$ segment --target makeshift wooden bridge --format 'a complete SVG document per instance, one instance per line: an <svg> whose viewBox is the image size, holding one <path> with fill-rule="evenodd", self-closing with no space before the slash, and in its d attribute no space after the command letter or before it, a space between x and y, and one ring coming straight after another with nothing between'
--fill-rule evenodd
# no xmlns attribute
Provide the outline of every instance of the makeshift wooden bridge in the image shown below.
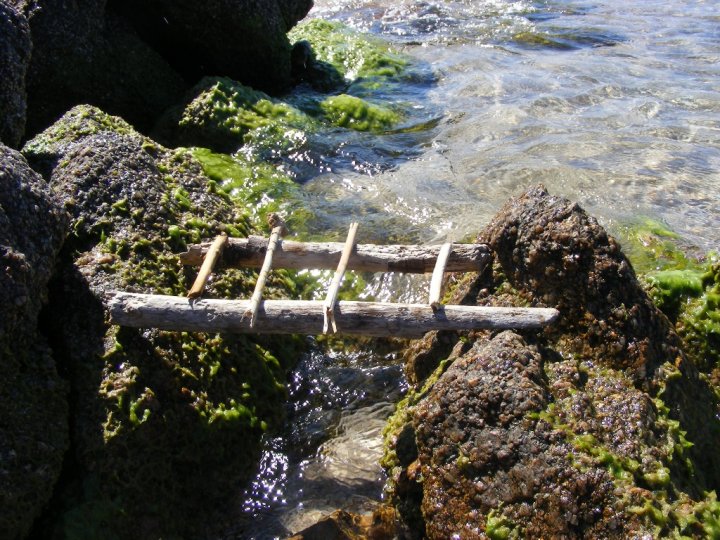
<svg viewBox="0 0 720 540"><path fill-rule="evenodd" d="M309 334L334 333L374 336L418 337L431 330L522 329L539 328L553 322L558 316L557 310L549 308L508 308L441 304L444 273L449 272L481 272L493 260L489 248L483 244L444 244L440 246L400 245L357 245L355 240L358 224L352 223L345 243L308 243L283 240L284 224L274 214L271 218L272 231L270 237L229 238L223 235L210 242L192 246L179 257L185 265L200 265L198 276L187 297L114 292L109 295L108 305L112 321L122 326L182 331ZM338 301L337 295L346 271L432 273L428 303L421 304ZM273 267L296 269L336 269L324 301L284 300L261 300L267 276ZM215 265L221 257L225 266L260 268L254 293L249 300L204 299L201 295Z"/></svg>

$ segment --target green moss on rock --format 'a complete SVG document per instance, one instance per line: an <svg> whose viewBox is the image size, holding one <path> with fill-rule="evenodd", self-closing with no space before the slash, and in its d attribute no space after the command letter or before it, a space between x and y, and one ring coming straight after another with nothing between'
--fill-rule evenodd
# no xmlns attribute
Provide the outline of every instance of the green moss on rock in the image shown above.
<svg viewBox="0 0 720 540"><path fill-rule="evenodd" d="M240 142L250 131L276 123L286 126L306 126L311 123L310 119L300 111L289 105L227 78L205 78L196 87L195 92L197 96L186 106L178 123L179 128L187 133L197 133L198 137L208 138L210 142L224 138L233 138ZM219 146L213 143L212 147Z"/></svg>
<svg viewBox="0 0 720 540"><path fill-rule="evenodd" d="M361 79L395 78L402 74L407 66L407 61L399 55L395 54L387 44L379 40L358 32L340 23L317 19L313 19L298 24L289 34L290 40L294 42L305 40L309 42L317 60L329 64L349 82Z"/></svg>
<svg viewBox="0 0 720 540"><path fill-rule="evenodd" d="M55 533L82 538L97 537L97 531L112 530L119 538L207 536L209 525L217 521L254 472L263 433L279 425L285 393L285 375L304 345L301 340L128 329L108 324L102 301L107 291L118 290L185 295L197 270L181 267L176 254L190 243L222 233L247 234L252 228L245 209L208 176L189 150L169 150L133 132L116 131L107 126L98 132L81 122L75 126L77 110L52 129L68 133L68 144L59 144L53 162L59 164L51 172L49 181L71 215L74 234L66 244L59 278L62 285L54 291L52 333L57 336L76 393L74 446L82 485L68 485L62 494L61 515ZM209 297L249 297L254 287L254 272L241 270L220 270L205 292ZM293 273L274 273L268 284L266 296L292 296ZM26 154L32 162L38 142L27 145ZM88 119L103 116L94 110Z"/></svg>
<svg viewBox="0 0 720 540"><path fill-rule="evenodd" d="M216 153L204 148L193 148L192 154L202 166L205 174L217 183L220 189L231 197L245 210L250 221L258 227L265 225L268 212L275 212L285 216L288 227L295 233L304 231L308 222L313 218L312 213L303 203L300 187L288 177L271 165L258 161L245 158L240 154L234 156Z"/></svg>
<svg viewBox="0 0 720 540"><path fill-rule="evenodd" d="M665 224L650 218L641 218L634 222L619 227L617 232L622 243L623 251L631 261L636 271L642 274L663 270L683 270L695 267L695 263L679 248L678 243L680 239L678 234L668 228Z"/></svg>
<svg viewBox="0 0 720 540"><path fill-rule="evenodd" d="M363 99L345 94L332 96L322 101L320 105L327 119L333 124L341 127L345 127L359 131L382 131L392 127L399 121L399 115L395 112L388 108L373 104Z"/></svg>

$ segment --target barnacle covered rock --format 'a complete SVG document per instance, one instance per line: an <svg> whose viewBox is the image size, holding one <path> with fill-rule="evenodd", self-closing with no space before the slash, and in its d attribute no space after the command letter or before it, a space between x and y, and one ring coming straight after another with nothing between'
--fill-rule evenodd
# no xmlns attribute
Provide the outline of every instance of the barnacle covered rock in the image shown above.
<svg viewBox="0 0 720 540"><path fill-rule="evenodd" d="M448 355L449 340L427 339L408 354L406 367L414 370L410 379L415 383L386 430L388 449L383 463L390 474L389 491L413 532L427 530L428 537L540 538L578 535L593 538L716 534L720 511L714 492L720 487L720 423L716 416L717 398L686 354L672 324L646 294L618 244L579 206L536 187L507 203L478 238L492 246L497 258L492 273L467 277L456 283L453 302L486 305L555 306L560 312L559 322L541 332L522 332L527 346L518 335L483 332L455 337L456 346Z"/></svg>
<svg viewBox="0 0 720 540"><path fill-rule="evenodd" d="M42 178L29 167L23 156L0 143L0 419L0 506L0 529L4 538L23 538L50 498L60 472L69 437L67 385L59 375L56 361L47 343L45 333L40 331L42 310L47 300L47 289L66 231L68 220L62 206Z"/></svg>
<svg viewBox="0 0 720 540"><path fill-rule="evenodd" d="M51 186L71 216L72 233L62 254L63 262L50 296L53 317L47 325L74 387L73 448L79 481L68 483L60 493L60 522L48 526L60 535L75 531L85 537L105 536L109 529L116 537L202 537L254 472L263 432L281 420L285 373L301 344L291 339L262 340L240 337L119 328L110 324L103 306L104 295L114 290L184 295L195 274L180 265L176 255L186 244L224 232L234 236L248 233L251 227L241 208L209 178L188 150L168 150L93 107L78 107L26 147L27 157L42 164ZM208 296L250 296L253 276L248 271L225 270L207 287ZM265 294L290 296L291 276L279 272L270 282Z"/></svg>

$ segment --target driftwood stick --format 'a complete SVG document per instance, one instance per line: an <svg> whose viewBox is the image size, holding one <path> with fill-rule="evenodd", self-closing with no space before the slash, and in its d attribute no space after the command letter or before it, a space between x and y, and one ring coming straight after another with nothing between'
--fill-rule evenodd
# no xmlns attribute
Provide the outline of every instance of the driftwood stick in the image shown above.
<svg viewBox="0 0 720 540"><path fill-rule="evenodd" d="M324 306L324 318L323 333L327 333L329 329L329 325L332 325L333 333L337 333L337 327L334 315L334 307L336 302L339 289L347 267L350 256L355 246L355 239L357 230L359 225L357 222L353 222L350 226L348 234L341 256L339 263L328 291Z"/></svg>
<svg viewBox="0 0 720 540"><path fill-rule="evenodd" d="M356 271L385 272L428 273L433 271L441 245L390 245L358 244L349 259L347 269ZM337 268L345 244L336 242L322 243L284 240L275 252L274 265L281 268L300 269L312 268L333 270ZM230 238L228 244L223 253L223 264L227 267L237 267L258 268L262 265L267 247L267 238L252 236L248 238ZM486 244L459 244L455 243L447 263L446 272L479 272L485 269L492 259L491 251ZM187 265L201 265L203 253L209 248L209 243L191 245L188 252L180 254L180 260Z"/></svg>
<svg viewBox="0 0 720 540"><path fill-rule="evenodd" d="M452 243L444 243L440 250L432 276L429 295L429 305L434 309L441 305L440 300L442 289L444 274L448 259L452 249Z"/></svg>
<svg viewBox="0 0 720 540"><path fill-rule="evenodd" d="M243 316L250 316L250 328L254 327L256 322L259 305L262 299L262 294L267 278L272 266L273 256L278 242L284 226L280 225L273 228L269 239L264 261L256 282L256 285L248 307Z"/></svg>
<svg viewBox="0 0 720 540"><path fill-rule="evenodd" d="M187 295L188 298L192 299L200 297L217 261L221 255L228 239L228 235L222 234L217 236L209 248L205 256L201 267L194 283Z"/></svg>
<svg viewBox="0 0 720 540"><path fill-rule="evenodd" d="M230 300L198 299L191 302L184 297L116 292L109 294L107 304L113 323L123 326L181 331L252 333L321 334L324 301L265 300L260 306L257 316L257 328L250 327L249 320L243 316L251 303L247 300ZM526 329L540 328L553 322L558 316L557 310L550 308L509 308L450 305L441 306L435 311L426 304L400 304L340 301L335 305L335 313L340 333L373 336L418 337L431 330L505 329L509 328Z"/></svg>

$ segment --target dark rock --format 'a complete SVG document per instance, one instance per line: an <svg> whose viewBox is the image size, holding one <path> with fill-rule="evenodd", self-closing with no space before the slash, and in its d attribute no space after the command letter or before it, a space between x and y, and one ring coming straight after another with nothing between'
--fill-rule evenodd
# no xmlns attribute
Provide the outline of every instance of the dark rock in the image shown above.
<svg viewBox="0 0 720 540"><path fill-rule="evenodd" d="M415 531L426 527L429 538L521 535L528 538L569 537L601 538L652 535L714 535L708 512L717 507L712 491L720 488L720 423L715 415L717 398L686 356L671 324L649 299L616 242L579 206L536 187L506 204L479 238L496 250L494 273L467 277L457 283L452 302L499 306L536 305L559 308L560 321L543 331L522 333L536 348L527 348L517 335L480 332L462 337L444 362L449 344L428 337L409 352L405 367L415 371L415 385L392 421L384 466L390 471L391 494L399 511ZM416 434L418 461L408 464L408 430L410 425ZM433 365L439 365L431 375L425 376Z"/></svg>
<svg viewBox="0 0 720 540"><path fill-rule="evenodd" d="M312 0L213 0L201 2L165 0L119 0L111 1L109 6L128 19L141 36L157 50L188 82L193 83L203 76L226 76L255 88L273 92L287 88L291 82L291 47L286 34L298 20L304 17L312 6Z"/></svg>
<svg viewBox="0 0 720 540"><path fill-rule="evenodd" d="M674 361L680 351L680 342L667 318L656 308L637 280L631 264L621 251L618 243L591 217L586 214L578 204L548 194L542 186L531 189L502 208L480 237L492 247L509 282L527 296L533 304L557 307L562 317L551 331L564 335L568 346L578 353L600 359L605 365L629 371L637 382L645 381L659 365L668 360Z"/></svg>
<svg viewBox="0 0 720 540"><path fill-rule="evenodd" d="M26 101L25 76L29 62L32 47L27 19L5 0L0 0L0 141L11 147L18 147L25 130L26 112Z"/></svg>
<svg viewBox="0 0 720 540"><path fill-rule="evenodd" d="M540 355L515 334L504 332L485 344L479 344L453 364L440 378L415 412L416 433L424 490L422 507L428 538L450 538L456 535L465 538L494 537L500 527L514 528L532 538L571 537L578 530L599 537L623 537L630 525L613 510L616 499L610 474L596 465L578 469L566 457L574 450L568 442L529 416L546 408L549 394L545 385Z"/></svg>
<svg viewBox="0 0 720 540"><path fill-rule="evenodd" d="M66 234L67 217L43 179L31 169L20 154L0 144L0 374L0 506L0 528L3 538L23 538L49 498L60 473L64 454L68 446L68 418L67 385L59 376L51 351L37 323L47 296L47 285L55 266L56 258Z"/></svg>
<svg viewBox="0 0 720 540"><path fill-rule="evenodd" d="M187 149L169 150L134 131L127 123L86 105L73 109L55 125L24 146L28 158L41 167L70 214L72 234L62 253L62 263L51 291L52 318L47 321L55 349L66 367L74 388L73 439L77 482L62 487L54 504L58 518L39 531L46 537L63 537L73 532L89 538L104 537L109 528L117 538L212 538L243 486L255 472L263 431L281 422L285 371L297 353L293 340L274 339L271 344L246 336L222 336L119 328L110 324L104 306L105 293L116 290L185 295L197 271L180 267L176 254L190 243L225 232L237 237L250 231L239 209L207 177ZM253 284L243 271L218 271L205 295L249 297ZM270 280L268 294L277 294L277 286Z"/></svg>
<svg viewBox="0 0 720 540"><path fill-rule="evenodd" d="M106 14L106 0L83 0L71 3L60 0L9 0L27 17L32 35L33 51L27 75L27 133L32 135L48 126L74 105L88 103L101 107L113 114L121 115L140 129L148 129L160 113L182 96L187 87L179 75L153 50L142 41L127 24L112 14Z"/></svg>

